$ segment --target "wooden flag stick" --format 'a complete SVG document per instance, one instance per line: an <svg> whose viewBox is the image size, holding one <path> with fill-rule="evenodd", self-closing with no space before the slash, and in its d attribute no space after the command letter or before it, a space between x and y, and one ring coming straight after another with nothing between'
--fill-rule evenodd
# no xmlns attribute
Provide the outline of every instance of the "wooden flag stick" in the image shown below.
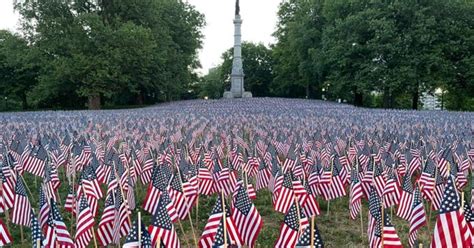
<svg viewBox="0 0 474 248"><path fill-rule="evenodd" d="M185 241L187 245L187 247L190 247L188 239L185 237L185 234L184 229L180 220L179 219L178 217L178 223L180 227L182 233L185 239Z"/></svg>
<svg viewBox="0 0 474 248"><path fill-rule="evenodd" d="M383 248L384 246L384 234L383 230L384 226L384 209L382 201L381 204L381 247Z"/></svg>
<svg viewBox="0 0 474 248"><path fill-rule="evenodd" d="M225 202L224 193L225 192L221 191L222 202L223 214L223 219L224 239L224 248L227 248L227 235L226 218L226 213Z"/></svg>
<svg viewBox="0 0 474 248"><path fill-rule="evenodd" d="M24 243L24 238L23 227L24 226L20 225L20 231L21 243Z"/></svg>
<svg viewBox="0 0 474 248"><path fill-rule="evenodd" d="M361 234L362 239L364 235L363 223L363 219L362 212L363 206L361 203L360 214L360 220Z"/></svg>
<svg viewBox="0 0 474 248"><path fill-rule="evenodd" d="M199 218L198 219L199 215L199 201L200 195L198 191L198 195L196 201L196 226L197 230L199 228L198 224Z"/></svg>
<svg viewBox="0 0 474 248"><path fill-rule="evenodd" d="M156 247L159 248L161 247L161 238L159 234L158 235L158 240L156 244Z"/></svg>
<svg viewBox="0 0 474 248"><path fill-rule="evenodd" d="M314 248L314 233L315 221L315 217L314 214L311 218L311 223L310 238L310 248Z"/></svg>
<svg viewBox="0 0 474 248"><path fill-rule="evenodd" d="M140 248L141 246L142 231L141 228L141 213L139 210L138 215L138 242Z"/></svg>
<svg viewBox="0 0 474 248"><path fill-rule="evenodd" d="M301 218L299 205L298 198L297 196L294 196L295 206L296 204L297 215L299 227L298 228L298 233L297 237L301 236L300 235L301 227L300 229L301 225L300 227Z"/></svg>

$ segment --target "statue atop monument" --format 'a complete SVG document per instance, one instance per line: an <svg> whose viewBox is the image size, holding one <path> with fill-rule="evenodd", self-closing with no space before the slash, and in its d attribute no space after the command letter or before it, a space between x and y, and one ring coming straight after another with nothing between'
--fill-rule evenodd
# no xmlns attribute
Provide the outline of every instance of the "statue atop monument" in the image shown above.
<svg viewBox="0 0 474 248"><path fill-rule="evenodd" d="M243 21L240 16L240 9L239 0L236 0L236 5L234 22L234 40L233 59L231 75L231 87L230 91L225 91L223 97L226 98L243 98L252 97L251 92L245 91L244 86L244 75L242 58L241 43L241 26Z"/></svg>
<svg viewBox="0 0 474 248"><path fill-rule="evenodd" d="M238 15L240 15L240 9L239 0L236 0L236 4L235 13L236 17Z"/></svg>

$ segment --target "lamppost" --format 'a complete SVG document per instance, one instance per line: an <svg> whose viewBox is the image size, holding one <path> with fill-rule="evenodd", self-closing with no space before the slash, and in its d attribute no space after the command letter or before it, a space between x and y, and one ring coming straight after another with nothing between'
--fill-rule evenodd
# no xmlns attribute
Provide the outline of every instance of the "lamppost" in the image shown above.
<svg viewBox="0 0 474 248"><path fill-rule="evenodd" d="M5 110L9 109L8 108L8 97L6 96L4 97L5 101Z"/></svg>

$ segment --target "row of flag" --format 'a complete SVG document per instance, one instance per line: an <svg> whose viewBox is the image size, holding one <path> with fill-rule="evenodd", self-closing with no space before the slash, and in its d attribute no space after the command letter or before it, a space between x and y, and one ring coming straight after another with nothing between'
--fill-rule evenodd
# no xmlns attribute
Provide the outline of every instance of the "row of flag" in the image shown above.
<svg viewBox="0 0 474 248"><path fill-rule="evenodd" d="M196 247L245 246L254 247L264 222L253 202L259 190L269 190L272 195L272 205L274 210L285 215L275 247L322 247L324 243L315 219L321 212L317 199L328 201L348 196L348 211L352 220L359 217L363 201L367 201L369 206L367 236L371 247L389 246L398 247L403 246L386 209L395 207L397 216L409 223L409 246L417 246L419 228L427 225L426 205L439 213L431 242L432 247L470 247L473 239L473 201L467 202L462 193L466 190L474 159L474 148L461 135L457 127L444 126L444 131L453 133L449 137L433 130L425 135L420 131L402 126L405 132L391 130L388 121L381 122L388 127L377 126L362 128L356 120L349 129L321 129L321 125L298 131L293 128L295 121L290 116L279 120L274 114L266 116L255 110L252 117L244 117L243 110L252 112L252 106L246 103L238 103L241 110L238 116L250 121L248 128L233 124L216 115L207 114L200 118L167 118L159 122L148 117L143 121L132 117L145 115L152 110L140 110L118 123L114 118L123 114L112 112L85 121L83 117L68 116L73 121L64 128L48 121L33 124L27 121L17 120L24 125L2 124L0 186L0 212L5 214L4 220L0 220L0 246L14 242L9 234L8 223L31 228L31 243L37 247L79 247L116 245L121 243L127 247L180 247L181 243L174 227L182 220L191 220L191 211L198 211L200 195L215 196L216 201L200 237L193 237ZM25 172L42 179L40 190L32 194L23 178ZM74 236L61 215L60 208L74 215ZM134 212L146 211L153 216L151 223L143 223L140 218L134 218ZM355 109L324 105L323 107L338 112L351 112ZM58 192L61 186L68 188L68 194L63 205ZM136 199L136 191L143 186L147 188L145 199ZM333 114L327 114L321 119L335 125ZM419 130L429 130L435 124L418 124ZM172 113L177 110L164 106L160 113ZM224 128L220 128L209 120L222 121ZM229 106L215 109L217 113L228 110ZM26 131L26 127L37 127L38 131ZM276 124L267 120L275 116ZM408 113L396 112L393 117ZM307 105L298 106L304 112ZM289 120L288 125L282 124L282 120ZM290 109L289 105L277 109ZM469 118L460 118L468 123ZM453 228L460 231L452 234Z"/></svg>

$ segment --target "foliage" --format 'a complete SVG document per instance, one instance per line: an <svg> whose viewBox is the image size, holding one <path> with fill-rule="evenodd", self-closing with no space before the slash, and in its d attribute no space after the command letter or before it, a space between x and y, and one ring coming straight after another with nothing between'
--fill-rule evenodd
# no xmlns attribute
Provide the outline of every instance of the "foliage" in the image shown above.
<svg viewBox="0 0 474 248"><path fill-rule="evenodd" d="M128 1L124 0L110 1L102 1L88 0L55 2L43 0L37 1L18 1L15 7L22 16L22 37L18 36L18 43L24 46L12 51L15 55L23 53L22 49L35 54L34 58L39 66L29 72L34 75L18 75L26 78L24 83L18 83L13 85L8 95L23 97L25 108L30 102L34 107L51 108L82 108L87 105L91 108L99 108L103 103L107 106L151 103L179 99L188 94L189 85L198 79L193 70L199 66L197 59L197 49L201 47L201 28L204 23L203 16L190 5L181 1L165 0ZM19 81L19 79L2 79L1 84L8 84L9 80ZM0 59L12 63L7 56ZM33 66L28 60L23 66ZM1 47L9 45L2 41Z"/></svg>
<svg viewBox="0 0 474 248"><path fill-rule="evenodd" d="M377 107L396 108L407 107L405 102L398 101L410 95L411 108L418 109L421 92L433 92L437 87L448 91L447 106L453 109L472 109L472 100L474 96L472 70L473 65L472 53L474 44L473 35L473 13L474 3L470 1L376 1L357 0L351 1L334 1L312 0L306 1L290 0L281 3L279 13L279 21L275 35L278 41L273 50L275 58L275 79L271 89L278 95L285 96L322 98L320 93L324 92L324 97L331 100L342 99L360 106L370 106L373 102ZM377 103L371 100L374 93L382 94L382 104Z"/></svg>

